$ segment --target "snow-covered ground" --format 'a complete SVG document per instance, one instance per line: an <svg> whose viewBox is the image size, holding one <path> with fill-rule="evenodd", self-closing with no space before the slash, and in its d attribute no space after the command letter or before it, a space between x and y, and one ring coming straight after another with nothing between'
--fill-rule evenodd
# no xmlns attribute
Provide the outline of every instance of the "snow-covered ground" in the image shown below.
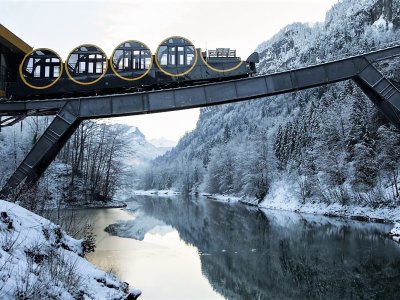
<svg viewBox="0 0 400 300"><path fill-rule="evenodd" d="M354 205L341 205L337 203L331 204L330 205L320 202L308 202L304 204L301 204L297 195L293 191L290 185L283 183L274 185L271 190L260 205L260 208L265 209L285 210L303 213L317 214L338 217L344 217L367 221L382 222L388 222L386 223L400 221L400 208L380 208L362 207Z"/></svg>
<svg viewBox="0 0 400 300"><path fill-rule="evenodd" d="M128 284L120 281L115 275L100 270L83 258L83 249L82 240L75 240L62 231L60 227L41 217L13 203L1 200L0 202L0 299L111 299L126 299L130 294L130 299L134 299L135 295L141 294L139 290L129 290Z"/></svg>
<svg viewBox="0 0 400 300"><path fill-rule="evenodd" d="M396 223L393 229L391 230L390 235L393 240L399 243L400 243L400 223Z"/></svg>

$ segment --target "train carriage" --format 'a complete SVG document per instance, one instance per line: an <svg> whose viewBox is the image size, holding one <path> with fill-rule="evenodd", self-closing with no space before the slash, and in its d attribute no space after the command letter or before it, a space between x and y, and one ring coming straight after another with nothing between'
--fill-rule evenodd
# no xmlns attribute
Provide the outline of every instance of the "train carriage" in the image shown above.
<svg viewBox="0 0 400 300"><path fill-rule="evenodd" d="M53 98L80 97L103 94L132 92L153 89L167 88L246 77L256 73L255 65L258 61L258 53L253 53L245 62L236 56L236 51L226 48L221 48L204 52L200 49L195 47L188 39L177 36L173 36L166 39L159 45L154 56L148 47L142 42L133 40L125 41L116 47L109 58L99 46L89 44L81 45L72 50L64 63L58 54L52 50L44 48L35 49L26 54L19 67L19 74L15 82L10 82L7 87L7 97L17 99L40 99Z"/></svg>

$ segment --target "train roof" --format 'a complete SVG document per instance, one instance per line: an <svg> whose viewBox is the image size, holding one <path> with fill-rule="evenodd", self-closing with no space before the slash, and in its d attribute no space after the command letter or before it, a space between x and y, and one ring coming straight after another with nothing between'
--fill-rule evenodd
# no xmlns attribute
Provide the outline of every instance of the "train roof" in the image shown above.
<svg viewBox="0 0 400 300"><path fill-rule="evenodd" d="M0 25L0 45L1 45L9 49L13 52L15 52L21 54L26 54L30 52L33 48L1 24Z"/></svg>

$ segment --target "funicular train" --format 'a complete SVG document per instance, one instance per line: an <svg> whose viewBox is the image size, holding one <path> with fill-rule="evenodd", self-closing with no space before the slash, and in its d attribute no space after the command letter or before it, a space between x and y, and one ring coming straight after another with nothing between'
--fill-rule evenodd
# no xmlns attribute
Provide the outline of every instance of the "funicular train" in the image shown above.
<svg viewBox="0 0 400 300"><path fill-rule="evenodd" d="M253 76L256 72L256 64L259 60L258 53L254 52L245 62L236 56L236 51L226 48L220 48L204 52L195 46L186 38L174 36L166 39L159 45L154 55L144 43L132 40L124 42L117 46L109 59L104 52L97 46L88 44L79 46L72 50L64 63L58 54L52 50L44 48L35 49L26 54L19 66L18 74L14 82L8 82L6 88L6 95L8 99L40 99L76 97L118 93L126 93L154 89L163 89Z"/></svg>

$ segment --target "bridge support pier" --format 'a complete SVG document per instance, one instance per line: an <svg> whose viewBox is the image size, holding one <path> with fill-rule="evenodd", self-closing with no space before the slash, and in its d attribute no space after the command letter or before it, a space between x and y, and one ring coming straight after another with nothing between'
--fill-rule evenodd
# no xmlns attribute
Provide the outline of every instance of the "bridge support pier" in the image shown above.
<svg viewBox="0 0 400 300"><path fill-rule="evenodd" d="M6 183L0 193L0 197L6 197L19 191L22 187L32 187L55 158L59 152L78 127L82 121L79 117L79 107L76 107L79 102L68 102L58 113L52 122L39 139L31 150Z"/></svg>

